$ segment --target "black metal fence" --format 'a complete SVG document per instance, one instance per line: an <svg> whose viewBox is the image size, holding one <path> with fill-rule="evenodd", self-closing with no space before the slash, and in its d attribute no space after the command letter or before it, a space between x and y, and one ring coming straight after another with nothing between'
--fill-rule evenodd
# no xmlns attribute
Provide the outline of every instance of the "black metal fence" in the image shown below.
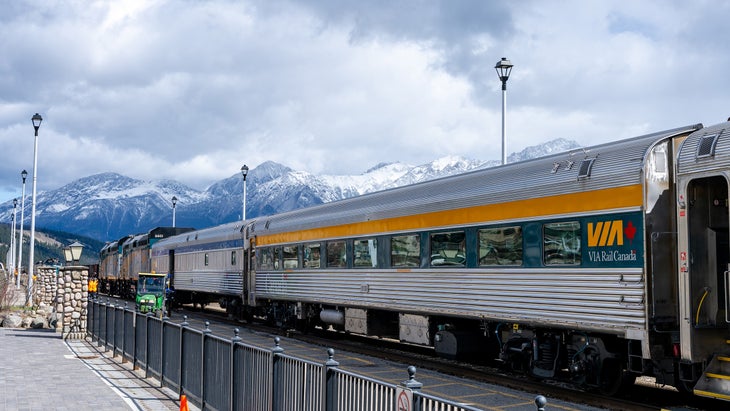
<svg viewBox="0 0 730 411"><path fill-rule="evenodd" d="M121 307L90 300L88 310L88 334L98 344L131 362L135 368L143 369L146 377L154 377L163 385L187 396L188 400L204 410L267 410L357 411L365 409L374 411L429 410L452 411L477 411L477 408L422 393L422 384L415 380L415 367L408 367L409 379L398 386L339 369L332 349L327 350L328 359L321 364L285 354L278 337L274 338L274 348L266 349L242 342L236 329L234 338L226 339L213 335L207 326L202 330L193 329L185 322L179 324Z"/></svg>

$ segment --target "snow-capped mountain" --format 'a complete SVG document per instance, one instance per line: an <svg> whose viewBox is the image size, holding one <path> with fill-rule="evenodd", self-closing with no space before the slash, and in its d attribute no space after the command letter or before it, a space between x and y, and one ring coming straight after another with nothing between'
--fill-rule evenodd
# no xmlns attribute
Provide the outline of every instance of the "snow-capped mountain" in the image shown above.
<svg viewBox="0 0 730 411"><path fill-rule="evenodd" d="M187 203L196 203L206 200L207 193L202 193L171 180L163 180L152 182L137 180L114 173L102 173L77 180L56 190L39 193L36 208L36 226L54 230L76 233L102 240L121 237L120 230L126 227L138 228L172 223L164 221L164 216L170 215L170 199L174 196ZM30 204L27 198L25 214L27 225L30 218L29 213ZM5 221L10 214L1 218Z"/></svg>
<svg viewBox="0 0 730 411"><path fill-rule="evenodd" d="M38 228L70 232L106 241L115 240L129 234L145 232L157 226L170 226L172 222L172 196L177 197L176 226L202 228L241 219L242 210L242 177L237 174L217 182L201 192L172 180L148 181L137 180L114 173L103 173L79 179L59 189L39 193L36 208L36 224ZM315 205L386 189L461 173L471 170L499 165L499 161L486 162L450 156L417 166L395 163L380 164L359 175L315 175L269 161L251 170L247 177L247 193L246 218L252 218ZM579 147L577 142L558 139L541 145L529 147L508 157L510 163L564 151ZM1 207L0 222L11 223L12 203L6 202ZM30 224L30 204L26 199L25 226Z"/></svg>

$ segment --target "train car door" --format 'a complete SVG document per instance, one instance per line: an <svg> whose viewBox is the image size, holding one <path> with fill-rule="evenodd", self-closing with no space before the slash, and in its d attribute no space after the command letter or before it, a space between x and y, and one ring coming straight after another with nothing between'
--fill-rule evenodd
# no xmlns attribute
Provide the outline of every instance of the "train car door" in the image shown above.
<svg viewBox="0 0 730 411"><path fill-rule="evenodd" d="M245 257L244 280L244 295L243 295L245 304L250 307L254 307L257 305L256 300L255 288L256 268L256 236L248 238L248 246L245 250L246 258Z"/></svg>
<svg viewBox="0 0 730 411"><path fill-rule="evenodd" d="M249 225L244 225L241 230L243 241L243 261L242 272L243 286L241 298L244 306L251 307L256 305L254 289L255 291L255 236L250 235L250 230L253 231L253 224Z"/></svg>
<svg viewBox="0 0 730 411"><path fill-rule="evenodd" d="M696 363L704 361L715 353L727 350L726 339L728 335L728 316L726 310L726 304L728 300L728 286L726 282L730 260L728 194L728 177L722 174L691 177L680 180L678 196L679 204L679 264L680 326L681 358L685 362Z"/></svg>
<svg viewBox="0 0 730 411"><path fill-rule="evenodd" d="M175 260L175 250L170 249L172 250L169 250L168 259L168 269L169 287L174 290Z"/></svg>

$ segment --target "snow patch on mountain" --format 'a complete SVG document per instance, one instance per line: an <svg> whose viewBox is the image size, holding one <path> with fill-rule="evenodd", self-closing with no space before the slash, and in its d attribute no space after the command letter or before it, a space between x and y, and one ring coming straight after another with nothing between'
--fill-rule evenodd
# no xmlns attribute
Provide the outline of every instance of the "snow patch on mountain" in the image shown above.
<svg viewBox="0 0 730 411"><path fill-rule="evenodd" d="M177 227L203 228L242 219L243 182L241 174L237 173L213 184L204 190L196 190L172 180L147 181L137 180L115 173L108 172L82 178L56 190L39 193L37 197L36 220L38 227L81 234L104 241L115 240L129 234L146 232L157 226L170 226L172 222L172 196L177 197L176 214ZM250 170L247 176L246 218L273 214L378 191L466 172L471 170L499 165L500 161L483 161L454 156L446 156L428 163L414 166L398 162L381 163L358 175L314 175L305 171L298 171L269 160ZM544 144L529 147L508 157L510 163L548 155L577 148L578 143L560 138ZM10 223L13 209L11 202L6 202L0 216L0 222ZM30 221L30 202L26 200L25 225Z"/></svg>

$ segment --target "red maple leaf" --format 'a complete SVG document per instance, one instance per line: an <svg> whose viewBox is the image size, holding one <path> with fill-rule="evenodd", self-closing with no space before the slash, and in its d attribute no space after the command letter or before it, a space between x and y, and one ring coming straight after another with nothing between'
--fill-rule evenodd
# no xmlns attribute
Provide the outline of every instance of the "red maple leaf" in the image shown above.
<svg viewBox="0 0 730 411"><path fill-rule="evenodd" d="M637 230L633 225L631 221L629 221L627 225L624 229L624 233L627 238L632 242L636 234Z"/></svg>

